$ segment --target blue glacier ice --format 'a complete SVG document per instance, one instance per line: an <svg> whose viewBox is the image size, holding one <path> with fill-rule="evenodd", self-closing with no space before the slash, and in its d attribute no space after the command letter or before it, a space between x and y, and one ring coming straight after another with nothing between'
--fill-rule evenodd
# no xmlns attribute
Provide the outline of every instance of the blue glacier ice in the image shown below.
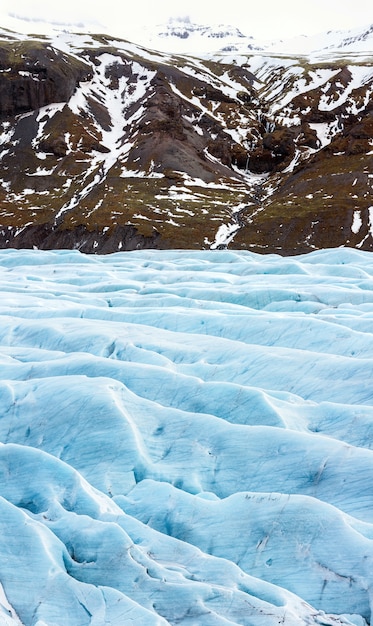
<svg viewBox="0 0 373 626"><path fill-rule="evenodd" d="M373 616L373 253L340 248L286 258L240 251L137 251L90 257L77 251L1 250L0 260L0 626L274 626L281 623L290 626L368 626Z"/></svg>

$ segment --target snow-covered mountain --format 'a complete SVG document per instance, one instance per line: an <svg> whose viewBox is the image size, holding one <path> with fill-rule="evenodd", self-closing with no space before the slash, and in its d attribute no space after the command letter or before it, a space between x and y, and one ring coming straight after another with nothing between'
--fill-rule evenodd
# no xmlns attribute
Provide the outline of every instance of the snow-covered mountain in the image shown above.
<svg viewBox="0 0 373 626"><path fill-rule="evenodd" d="M290 54L320 54L338 50L346 52L364 52L371 55L373 48L373 24L347 30L335 30L319 33L315 35L300 35L296 37L281 39L255 39L252 35L242 32L236 27L223 24L211 25L193 23L189 17L171 19L166 23L155 28L145 27L136 33L137 42L164 52L185 53L200 56L205 53L228 52L241 52L245 54L251 51L261 51Z"/></svg>
<svg viewBox="0 0 373 626"><path fill-rule="evenodd" d="M373 578L373 396L371 383L373 367L373 253L336 248L291 258L232 251L137 251L105 256L86 256L76 251L0 251L0 441L0 622L2 626L228 626L366 626L371 623Z"/></svg>
<svg viewBox="0 0 373 626"><path fill-rule="evenodd" d="M145 46L154 48L161 51L179 53L195 54L199 56L203 53L209 53L223 49L227 51L241 47L245 49L262 49L261 43L254 41L254 37L242 33L238 28L224 24L206 25L208 24L197 24L192 22L189 17L182 18L172 18L167 22L156 27L144 27L136 35L136 41Z"/></svg>
<svg viewBox="0 0 373 626"><path fill-rule="evenodd" d="M373 70L371 53L361 51L372 41L372 31L327 34L322 48L319 38L309 54L289 53L281 42L258 51L255 43L236 32L187 26L192 34L181 38L184 26L177 22L164 32L163 41L191 42L194 54L171 54L109 36L55 30L50 34L28 35L3 29L0 33L0 247L78 248L87 252L106 252L143 247L186 248L231 247L288 254L342 245L372 250L373 119L372 114ZM197 55L196 37L221 50Z"/></svg>

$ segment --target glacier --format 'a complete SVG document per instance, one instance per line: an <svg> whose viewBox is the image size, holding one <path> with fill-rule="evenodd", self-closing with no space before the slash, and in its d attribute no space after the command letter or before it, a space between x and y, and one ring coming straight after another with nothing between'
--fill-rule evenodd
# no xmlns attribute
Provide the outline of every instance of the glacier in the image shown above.
<svg viewBox="0 0 373 626"><path fill-rule="evenodd" d="M340 247L292 257L228 250L184 251L143 250L100 256L83 254L78 251L0 250L0 626L168 626L267 626L346 625L365 626L372 621L373 545L373 253Z"/></svg>

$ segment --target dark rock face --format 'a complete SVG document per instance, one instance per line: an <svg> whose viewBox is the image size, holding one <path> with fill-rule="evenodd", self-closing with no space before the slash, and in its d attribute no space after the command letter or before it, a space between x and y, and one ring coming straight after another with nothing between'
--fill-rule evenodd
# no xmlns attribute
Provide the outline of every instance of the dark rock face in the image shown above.
<svg viewBox="0 0 373 626"><path fill-rule="evenodd" d="M124 250L167 248L167 242L162 241L158 233L148 237L143 236L132 226L121 227L116 225L110 232L97 227L92 231L88 230L85 226L81 225L72 229L63 229L55 228L51 225L43 224L28 227L20 231L12 227L0 229L0 248L30 249L37 248L42 250L61 249L77 249L84 253L106 254Z"/></svg>
<svg viewBox="0 0 373 626"><path fill-rule="evenodd" d="M80 81L87 80L91 75L91 68L83 62L55 50L48 44L27 42L23 43L2 43L0 50L0 119L32 111L55 102L65 102L71 97Z"/></svg>
<svg viewBox="0 0 373 626"><path fill-rule="evenodd" d="M227 138L211 140L211 133L222 136L221 127L206 115L201 118L200 111L193 104L184 100L174 92L171 85L182 83L184 88L195 95L198 93L205 100L217 102L233 101L217 89L213 89L199 81L188 78L175 68L171 68L167 75L164 68L159 68L151 82L152 94L145 104L145 111L139 128L141 134L129 154L128 165L140 167L145 170L149 169L150 163L154 163L154 172L165 173L168 177L170 171L180 171L192 177L197 177L208 183L214 181L218 175L231 177L232 173L224 167L231 165L230 146ZM206 148L214 155L218 152L220 144L227 153L227 158L222 158L221 163L210 163L204 152ZM188 120L199 117L198 124L202 132L196 133L193 122Z"/></svg>

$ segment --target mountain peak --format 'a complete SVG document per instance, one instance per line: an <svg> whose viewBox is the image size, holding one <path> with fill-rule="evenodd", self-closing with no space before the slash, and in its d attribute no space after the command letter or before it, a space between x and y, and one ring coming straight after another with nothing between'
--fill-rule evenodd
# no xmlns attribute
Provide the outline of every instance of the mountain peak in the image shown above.
<svg viewBox="0 0 373 626"><path fill-rule="evenodd" d="M161 27L159 35L163 37L176 37L184 39L197 35L204 38L217 39L223 39L230 37L244 38L246 37L237 27L223 24L211 25L193 23L187 15L186 17L170 18L166 25Z"/></svg>
<svg viewBox="0 0 373 626"><path fill-rule="evenodd" d="M253 37L244 33L236 26L218 23L216 24L207 24L197 23L191 20L190 16L180 16L176 17L172 17L166 22L143 30L138 35L138 39L143 43L151 47L169 52L196 53L200 54L205 52L209 52L220 49L227 46L231 47L237 44L247 45L253 42Z"/></svg>
<svg viewBox="0 0 373 626"><path fill-rule="evenodd" d="M292 37L287 37L275 39L270 37L256 38L237 27L233 25L218 23L214 24L198 23L192 20L189 15L170 17L167 22L156 25L143 27L137 32L128 33L127 38L152 49L169 53L184 54L203 56L217 53L238 53L243 55L257 51L264 51L272 53L304 55L327 54L329 50L340 50L355 53L370 53L373 48L373 25L369 24L357 28L345 30L334 30L312 34L303 34Z"/></svg>

